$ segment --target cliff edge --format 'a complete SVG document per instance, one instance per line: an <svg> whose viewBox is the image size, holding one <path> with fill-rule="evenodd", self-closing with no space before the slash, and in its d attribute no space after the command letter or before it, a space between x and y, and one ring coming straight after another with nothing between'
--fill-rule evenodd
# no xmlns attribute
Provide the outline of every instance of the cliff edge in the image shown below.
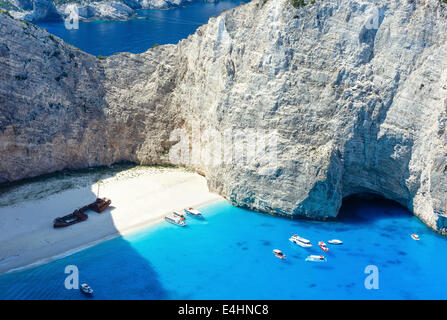
<svg viewBox="0 0 447 320"><path fill-rule="evenodd" d="M129 160L145 164L174 164L187 166L205 173L210 187L236 205L271 213L324 219L336 217L344 197L360 193L373 193L399 202L436 231L447 234L447 7L436 0L368 1L320 1L300 7L287 0L255 0L210 20L193 35L176 45L159 46L139 55L123 53L100 60L81 52L43 31L0 15L0 119L0 181L10 181L61 169L107 164L122 160ZM237 148L220 150L225 161L216 163L199 156L193 161L195 132L203 135L196 142L200 148L209 143L202 133L213 132L215 142L217 133L224 140L228 131L247 137L247 132L256 132L256 139L268 141L275 137L275 164L258 152L247 161L239 161ZM177 130L190 137L189 157L172 158L170 151L183 136L172 134Z"/></svg>

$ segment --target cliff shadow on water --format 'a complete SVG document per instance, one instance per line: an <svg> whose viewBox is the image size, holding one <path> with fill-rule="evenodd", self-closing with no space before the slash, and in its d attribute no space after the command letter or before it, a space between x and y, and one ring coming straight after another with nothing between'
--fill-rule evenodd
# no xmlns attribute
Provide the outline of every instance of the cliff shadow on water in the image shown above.
<svg viewBox="0 0 447 320"><path fill-rule="evenodd" d="M27 229L30 224L39 230L45 229L46 234L32 232L22 235L20 239L0 235L2 246L0 250L0 271L4 272L11 268L20 268L0 276L0 300L21 299L37 299L42 300L64 299L68 300L89 299L78 290L66 288L67 277L73 275L72 269L66 270L67 266L74 266L78 269L79 283L88 283L94 290L93 299L166 299L168 295L161 282L158 274L148 258L142 256L124 237L114 237L120 233L113 218L114 203L102 213L97 213L91 210L84 212L89 216L86 221L63 228L53 229L52 219L69 214L74 210L94 201L97 196L97 185L107 179L114 179L121 172L125 171L128 176L132 177L139 172L131 173L136 164L122 163L113 166L75 170L67 170L53 174L2 185L0 193L0 215L8 221L0 221L0 230L12 219L29 219L29 223L23 220L23 227ZM19 269L24 265L19 256L33 256L33 251L44 248L50 255L44 260L36 255L34 261L40 261L36 267ZM112 239L63 257L68 250L88 246L108 238ZM124 283L131 283L132 290L123 291L117 288L122 288ZM109 196L104 191L100 184L99 197ZM7 198L15 205L7 205ZM20 213L19 217L14 217L14 213Z"/></svg>
<svg viewBox="0 0 447 320"><path fill-rule="evenodd" d="M400 219L407 219L412 216L411 212L396 201L387 199L379 195L372 193L364 192L348 196L344 198L339 213L337 217L337 221L351 225L362 224L372 224L383 219L396 219L396 221Z"/></svg>

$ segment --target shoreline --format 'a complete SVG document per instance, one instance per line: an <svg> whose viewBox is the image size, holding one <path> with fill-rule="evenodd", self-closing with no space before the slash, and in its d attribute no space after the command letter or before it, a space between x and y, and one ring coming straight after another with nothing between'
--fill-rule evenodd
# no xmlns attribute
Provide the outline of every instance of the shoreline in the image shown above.
<svg viewBox="0 0 447 320"><path fill-rule="evenodd" d="M26 265L21 266L10 269L3 272L0 272L0 276L3 275L26 270L41 266L50 263L54 261L59 260L77 253L95 246L108 241L114 239L135 233L141 231L146 228L153 226L160 223L164 221L163 217L143 222L141 224L129 227L129 228L120 232L116 232L100 239L94 241L69 250L67 251L53 256L45 257L39 260ZM200 204L192 205L199 209L206 206L224 201L226 199L220 199L210 200ZM169 211L164 214L169 214Z"/></svg>
<svg viewBox="0 0 447 320"><path fill-rule="evenodd" d="M96 190L98 183L86 186L80 186L41 198L28 200L0 208L0 218L4 222L0 227L0 241L4 244L0 248L0 275L16 272L47 264L117 237L125 236L162 222L165 215L175 210L188 207L202 207L225 200L223 197L208 191L205 178L197 174L182 169L144 168L125 170L100 182L101 186L100 197L112 198L112 206L100 214L87 210L89 218L85 221L65 228L57 229L52 228L52 220L76 209L86 197L94 199L96 195L91 191ZM36 182L38 188L48 182Z"/></svg>

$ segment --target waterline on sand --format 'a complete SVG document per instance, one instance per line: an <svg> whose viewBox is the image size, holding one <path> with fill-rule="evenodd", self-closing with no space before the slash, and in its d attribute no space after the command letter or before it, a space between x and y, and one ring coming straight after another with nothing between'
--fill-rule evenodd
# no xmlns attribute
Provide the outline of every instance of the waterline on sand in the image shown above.
<svg viewBox="0 0 447 320"><path fill-rule="evenodd" d="M171 168L136 167L109 175L107 171L103 172L103 179L99 179L99 187L100 196L112 199L112 206L101 214L91 211L87 211L89 217L86 221L61 229L53 229L52 222L54 218L65 215L95 199L97 194L98 182L91 184L91 175L83 173L65 178L69 181L81 181L86 178L90 183L79 183L70 189L36 199L18 201L13 205L0 207L0 215L4 223L0 224L0 273L31 265L40 265L78 251L112 238L124 235L158 222L167 213L187 207L196 207L223 200L219 195L209 192L204 177L183 169ZM45 188L45 184L56 185L52 179L34 182L34 186L23 186L19 188L24 192L28 190L32 195L34 189Z"/></svg>

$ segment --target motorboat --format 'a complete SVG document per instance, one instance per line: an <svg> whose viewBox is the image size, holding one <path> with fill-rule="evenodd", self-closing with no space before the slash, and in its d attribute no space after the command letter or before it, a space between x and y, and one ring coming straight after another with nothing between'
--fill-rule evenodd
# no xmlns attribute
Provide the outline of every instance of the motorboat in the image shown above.
<svg viewBox="0 0 447 320"><path fill-rule="evenodd" d="M321 249L326 252L330 251L329 250L329 249L326 244L322 241L321 240L318 244Z"/></svg>
<svg viewBox="0 0 447 320"><path fill-rule="evenodd" d="M191 208L186 208L188 209L184 209L184 212L189 215L196 218L203 218L202 213L198 210Z"/></svg>
<svg viewBox="0 0 447 320"><path fill-rule="evenodd" d="M308 256L305 260L305 261L320 262L325 262L327 261L325 257L321 255L312 255Z"/></svg>
<svg viewBox="0 0 447 320"><path fill-rule="evenodd" d="M297 235L292 235L290 239L288 240L290 241L302 247L308 248L306 247L312 247L312 245L310 241Z"/></svg>
<svg viewBox="0 0 447 320"><path fill-rule="evenodd" d="M81 292L87 295L91 295L93 294L93 290L89 285L84 283L85 284L81 284L80 288Z"/></svg>
<svg viewBox="0 0 447 320"><path fill-rule="evenodd" d="M419 241L420 239L419 235L415 234L411 234L411 237L415 240Z"/></svg>
<svg viewBox="0 0 447 320"><path fill-rule="evenodd" d="M275 249L274 248L273 252L276 257L280 259L285 259L286 257L285 253L284 255L283 252L281 250Z"/></svg>
<svg viewBox="0 0 447 320"><path fill-rule="evenodd" d="M344 243L340 240L336 239L331 239L333 240L329 240L328 243L334 245L340 245Z"/></svg>
<svg viewBox="0 0 447 320"><path fill-rule="evenodd" d="M176 211L175 210L172 214L176 216L184 219L185 221L186 219L186 218L184 214L180 212Z"/></svg>
<svg viewBox="0 0 447 320"><path fill-rule="evenodd" d="M186 226L185 219L183 216L175 215L177 214L173 213L172 214L165 216L165 220L173 224L180 226Z"/></svg>
<svg viewBox="0 0 447 320"><path fill-rule="evenodd" d="M76 209L73 213L65 216L54 219L53 223L53 227L56 228L66 227L86 220L88 219L88 215Z"/></svg>

